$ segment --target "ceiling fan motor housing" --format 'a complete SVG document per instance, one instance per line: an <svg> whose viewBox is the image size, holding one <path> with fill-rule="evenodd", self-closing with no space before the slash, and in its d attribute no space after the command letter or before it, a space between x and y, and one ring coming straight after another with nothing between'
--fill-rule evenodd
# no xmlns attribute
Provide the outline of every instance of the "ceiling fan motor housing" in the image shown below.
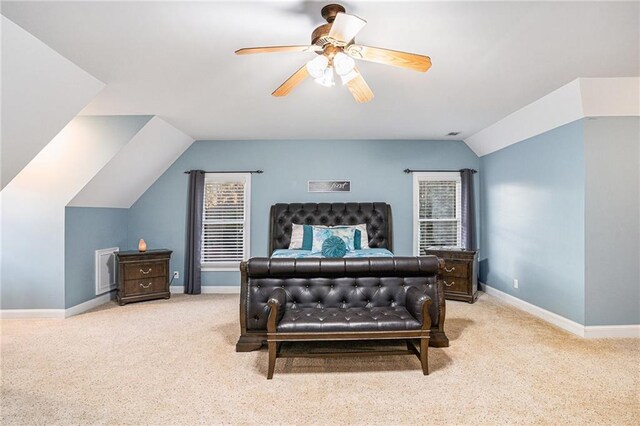
<svg viewBox="0 0 640 426"><path fill-rule="evenodd" d="M327 37L329 33L332 26L331 22L320 26L315 29L312 33L311 40L311 44L316 45L323 47L330 43ZM322 54L322 51L317 53Z"/></svg>
<svg viewBox="0 0 640 426"><path fill-rule="evenodd" d="M345 13L346 9L342 5L336 4L330 4L323 7L321 11L322 16L328 23L332 23L335 19L336 15L339 13Z"/></svg>
<svg viewBox="0 0 640 426"><path fill-rule="evenodd" d="M327 53L325 47L336 44L328 36L334 21L338 13L345 13L346 9L342 5L336 4L330 4L322 8L321 12L322 16L328 23L317 27L312 33L311 40L311 44L320 46L325 50L315 52L320 55Z"/></svg>

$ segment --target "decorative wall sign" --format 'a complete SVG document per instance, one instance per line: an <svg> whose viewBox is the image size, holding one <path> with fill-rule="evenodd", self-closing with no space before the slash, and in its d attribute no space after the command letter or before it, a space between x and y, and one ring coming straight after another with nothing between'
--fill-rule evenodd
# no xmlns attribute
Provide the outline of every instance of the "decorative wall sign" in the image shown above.
<svg viewBox="0 0 640 426"><path fill-rule="evenodd" d="M308 181L308 192L351 192L351 182L343 180L342 181L320 180L313 181Z"/></svg>

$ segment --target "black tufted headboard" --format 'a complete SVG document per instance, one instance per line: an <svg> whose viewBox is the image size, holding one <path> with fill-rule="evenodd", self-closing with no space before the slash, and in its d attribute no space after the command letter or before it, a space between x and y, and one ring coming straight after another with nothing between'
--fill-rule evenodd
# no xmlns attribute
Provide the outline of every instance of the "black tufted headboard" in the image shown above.
<svg viewBox="0 0 640 426"><path fill-rule="evenodd" d="M272 206L270 212L269 246L268 250L269 256L277 249L285 249L289 247L292 228L292 223L300 224L334 226L339 225L348 225L367 224L367 231L369 238L369 247L374 248L385 248L393 252L392 237L392 223L391 208L389 204L380 202L366 203L279 203Z"/></svg>

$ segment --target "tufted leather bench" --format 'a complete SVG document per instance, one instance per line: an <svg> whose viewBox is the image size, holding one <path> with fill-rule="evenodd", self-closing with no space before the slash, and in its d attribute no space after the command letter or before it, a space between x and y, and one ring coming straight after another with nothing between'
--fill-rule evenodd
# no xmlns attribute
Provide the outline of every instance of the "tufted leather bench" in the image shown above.
<svg viewBox="0 0 640 426"><path fill-rule="evenodd" d="M268 378L272 377L275 361L279 354L277 346L283 341L400 339L409 341L419 339L419 349L409 343L407 353L416 354L421 360L424 374L428 373L427 348L432 332L432 325L436 324L436 332L444 332L438 328L444 322L444 305L443 290L437 278L441 262L434 256L416 257L323 259L252 258L241 266L245 305L241 309L245 314L247 330L264 330L270 355Z"/></svg>
<svg viewBox="0 0 640 426"><path fill-rule="evenodd" d="M406 292L410 286L416 286L427 294L433 302L429 310L431 321L430 345L437 347L448 346L448 339L444 331L445 305L443 286L434 272L436 257L397 257L393 258L303 259L284 259L254 258L241 264L241 282L240 315L241 335L235 349L240 352L259 349L267 341L267 322L270 309L267 302L276 287L285 290L287 307L293 309L323 308L332 309L399 307L406 306Z"/></svg>

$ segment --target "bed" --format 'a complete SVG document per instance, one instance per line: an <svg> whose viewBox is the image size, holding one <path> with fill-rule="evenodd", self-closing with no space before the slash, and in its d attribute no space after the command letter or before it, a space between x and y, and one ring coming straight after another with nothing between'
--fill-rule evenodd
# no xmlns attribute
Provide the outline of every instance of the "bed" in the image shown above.
<svg viewBox="0 0 640 426"><path fill-rule="evenodd" d="M241 352L259 349L267 340L268 299L274 288L281 287L287 292L287 306L303 308L321 306L364 306L369 303L389 303L388 297L398 298L398 303L404 303L405 289L409 286L420 286L433 301L430 308L431 324L430 346L440 347L448 346L448 340L444 332L445 302L442 282L437 279L437 267L434 273L433 264L439 260L432 256L410 257L393 256L393 240L391 206L382 202L354 203L281 203L271 206L268 246L269 257L257 257L241 263L240 329L241 333L235 350ZM304 225L337 226L366 224L369 251L355 251L342 258L320 258L317 253L303 253L299 250L289 250L293 224Z"/></svg>

